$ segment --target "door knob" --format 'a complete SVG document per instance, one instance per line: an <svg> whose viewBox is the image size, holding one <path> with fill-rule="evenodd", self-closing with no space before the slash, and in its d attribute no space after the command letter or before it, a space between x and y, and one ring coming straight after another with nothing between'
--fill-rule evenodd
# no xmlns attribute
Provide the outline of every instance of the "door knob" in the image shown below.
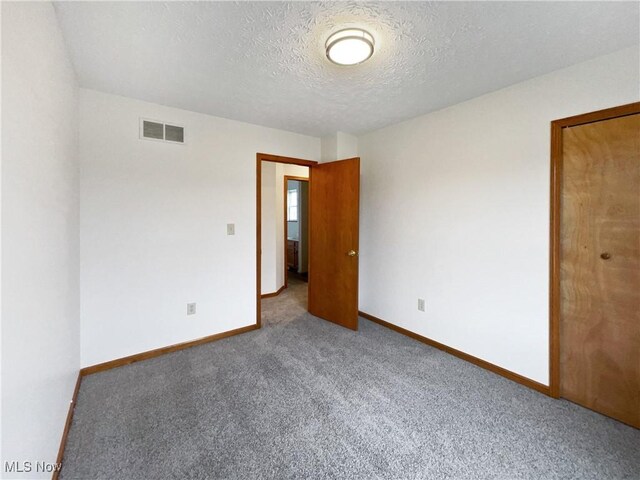
<svg viewBox="0 0 640 480"><path fill-rule="evenodd" d="M605 252L600 255L600 256L603 260L607 260L611 258L611 255L609 253Z"/></svg>
<svg viewBox="0 0 640 480"><path fill-rule="evenodd" d="M353 257L358 255L356 251L354 250L350 250L347 254L348 256Z"/></svg>

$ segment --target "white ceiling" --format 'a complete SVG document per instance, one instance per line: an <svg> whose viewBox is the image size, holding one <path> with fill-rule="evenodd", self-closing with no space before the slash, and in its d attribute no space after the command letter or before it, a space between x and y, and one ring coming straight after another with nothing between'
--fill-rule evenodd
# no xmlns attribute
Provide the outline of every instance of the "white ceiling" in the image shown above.
<svg viewBox="0 0 640 480"><path fill-rule="evenodd" d="M218 116L317 136L340 132L361 133L426 113L584 60L638 44L640 16L638 2L334 2L62 2L54 5L82 87L88 88ZM323 46L328 35L344 26L360 26L370 31L376 39L376 52L369 62L355 67L339 67L326 60Z"/></svg>

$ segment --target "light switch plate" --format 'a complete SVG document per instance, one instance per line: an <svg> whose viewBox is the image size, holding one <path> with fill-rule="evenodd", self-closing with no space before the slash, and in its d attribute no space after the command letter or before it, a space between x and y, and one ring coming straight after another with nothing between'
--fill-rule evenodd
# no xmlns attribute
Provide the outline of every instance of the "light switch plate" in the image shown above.
<svg viewBox="0 0 640 480"><path fill-rule="evenodd" d="M227 224L227 235L235 235L235 224L231 223Z"/></svg>
<svg viewBox="0 0 640 480"><path fill-rule="evenodd" d="M196 314L196 303L188 303L187 306L187 315L192 315Z"/></svg>

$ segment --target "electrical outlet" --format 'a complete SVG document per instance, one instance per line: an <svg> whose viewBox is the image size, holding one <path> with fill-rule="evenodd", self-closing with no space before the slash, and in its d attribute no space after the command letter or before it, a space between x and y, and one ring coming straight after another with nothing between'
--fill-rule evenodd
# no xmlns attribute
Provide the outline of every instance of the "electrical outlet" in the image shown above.
<svg viewBox="0 0 640 480"><path fill-rule="evenodd" d="M235 224L231 223L227 224L227 235L235 235Z"/></svg>
<svg viewBox="0 0 640 480"><path fill-rule="evenodd" d="M419 298L418 301L418 310L422 312L425 312L425 300Z"/></svg>
<svg viewBox="0 0 640 480"><path fill-rule="evenodd" d="M187 306L187 315L192 315L196 314L196 303L188 303Z"/></svg>

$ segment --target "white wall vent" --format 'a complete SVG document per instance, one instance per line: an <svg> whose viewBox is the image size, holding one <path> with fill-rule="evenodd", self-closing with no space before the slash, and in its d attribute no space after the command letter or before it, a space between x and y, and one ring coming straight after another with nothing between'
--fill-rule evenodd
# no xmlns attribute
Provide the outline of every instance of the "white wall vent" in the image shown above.
<svg viewBox="0 0 640 480"><path fill-rule="evenodd" d="M184 144L184 127L179 125L166 123L159 121L142 118L140 118L140 138L144 139L167 142L173 143Z"/></svg>

